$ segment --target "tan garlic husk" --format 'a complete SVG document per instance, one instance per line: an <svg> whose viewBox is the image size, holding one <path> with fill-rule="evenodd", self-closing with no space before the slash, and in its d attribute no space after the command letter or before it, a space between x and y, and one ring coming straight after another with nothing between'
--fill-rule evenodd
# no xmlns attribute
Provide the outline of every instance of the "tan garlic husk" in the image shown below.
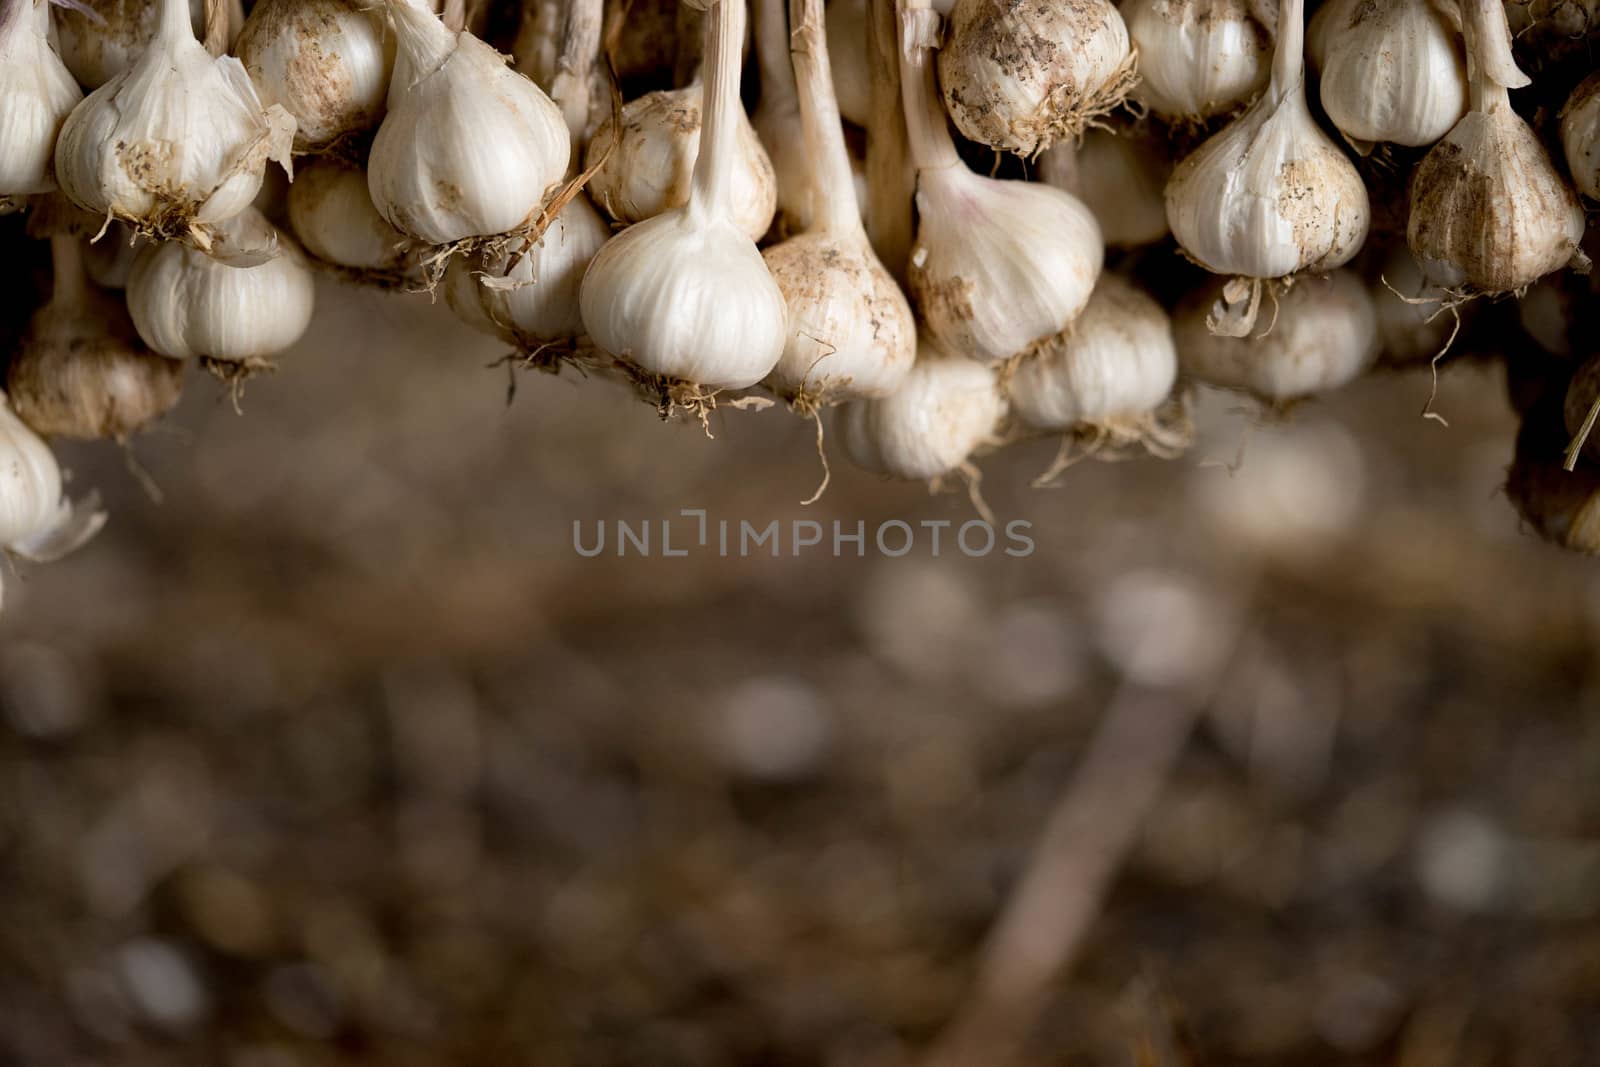
<svg viewBox="0 0 1600 1067"><path fill-rule="evenodd" d="M868 125L871 113L871 75L868 57L868 0L828 0L826 7L827 44L832 64L834 88L841 116L847 121L863 128Z"/></svg>
<svg viewBox="0 0 1600 1067"><path fill-rule="evenodd" d="M264 103L281 105L297 120L295 146L304 152L324 148L345 137L374 128L383 113L395 57L395 38L382 23L380 13L366 0L256 0L234 47Z"/></svg>
<svg viewBox="0 0 1600 1067"><path fill-rule="evenodd" d="M97 89L118 74L127 70L155 37L160 22L163 0L85 0L84 10L64 6L54 15L58 49L63 61L78 82L88 90ZM192 32L198 39L205 34L205 0L187 0Z"/></svg>
<svg viewBox="0 0 1600 1067"><path fill-rule="evenodd" d="M1562 110L1560 118L1560 135L1565 157L1574 182L1581 193L1591 199L1600 200L1600 71L1589 76L1575 88Z"/></svg>
<svg viewBox="0 0 1600 1067"><path fill-rule="evenodd" d="M811 226L817 192L801 115L795 72L790 56L790 36L787 0L756 0L753 10L755 24L760 96L750 120L773 166L781 233L797 233Z"/></svg>
<svg viewBox="0 0 1600 1067"><path fill-rule="evenodd" d="M919 219L908 271L909 292L930 336L942 347L984 362L1006 361L1065 329L1086 306L1103 263L1104 248L1098 224L1088 208L1069 193L1040 183L985 178L972 172L959 157L938 98L925 30L930 11L902 11L902 90L912 158L917 172L916 203Z"/></svg>
<svg viewBox="0 0 1600 1067"><path fill-rule="evenodd" d="M49 5L41 0L0 0L0 194L0 200L34 195L54 190L53 161L55 146L63 122L82 98L81 91L49 42Z"/></svg>
<svg viewBox="0 0 1600 1067"><path fill-rule="evenodd" d="M161 0L161 22L147 50L130 66L90 94L65 121L56 149L56 173L63 192L77 205L105 219L120 218L151 234L188 237L203 249L209 247L212 229L247 209L260 190L269 159L289 170L295 121L280 105L263 105L238 59L229 56L213 57L193 35L186 0Z"/></svg>
<svg viewBox="0 0 1600 1067"><path fill-rule="evenodd" d="M1060 143L1045 152L1039 159L1039 178L1045 183L1075 195L1094 213L1107 246L1133 248L1163 240L1170 233L1163 194L1174 165L1162 135L1152 126L1131 129L1093 129L1084 134L1080 144Z"/></svg>
<svg viewBox="0 0 1600 1067"><path fill-rule="evenodd" d="M1449 295L1428 280L1403 243L1397 243L1385 259L1379 276L1368 283L1376 310L1384 360L1389 364L1403 365L1429 362L1444 352L1457 328L1457 316L1467 309L1453 311L1446 307Z"/></svg>
<svg viewBox="0 0 1600 1067"><path fill-rule="evenodd" d="M1421 147L1438 141L1460 120L1468 104L1464 48L1457 28L1435 0L1386 0L1382 3L1357 4L1331 25L1328 52L1322 65L1320 96L1328 117L1353 145L1364 152L1377 142Z"/></svg>
<svg viewBox="0 0 1600 1067"><path fill-rule="evenodd" d="M1380 347L1377 318L1372 298L1360 277L1348 270L1336 270L1325 276L1302 276L1277 297L1277 307L1267 309L1273 318L1256 333L1245 337L1219 336L1210 329L1206 318L1224 282L1219 280L1184 299L1174 313L1173 327L1183 376L1208 385L1247 392L1276 407L1339 388L1360 376L1376 361Z"/></svg>
<svg viewBox="0 0 1600 1067"><path fill-rule="evenodd" d="M0 390L0 554L40 562L59 559L85 545L104 525L107 518L95 493L75 503L64 498L62 472L48 445L13 413L7 395Z"/></svg>
<svg viewBox="0 0 1600 1067"><path fill-rule="evenodd" d="M1464 294L1496 294L1519 290L1545 275L1582 259L1579 247L1586 221L1578 197L1557 170L1533 130L1511 107L1507 89L1528 85L1530 80L1515 66L1504 8L1497 0L1466 0L1464 14L1470 61L1470 110L1418 165L1411 179L1407 243L1427 276L1439 285Z"/></svg>
<svg viewBox="0 0 1600 1067"><path fill-rule="evenodd" d="M1031 157L1060 139L1077 136L1091 122L1120 105L1137 81L1134 56L1124 20L1109 0L957 0L950 12L948 35L937 57L939 79L950 115L965 137L993 147Z"/></svg>
<svg viewBox="0 0 1600 1067"><path fill-rule="evenodd" d="M1137 49L1139 81L1131 96L1167 120L1193 122L1226 113L1249 102L1266 85L1271 69L1273 30L1256 17L1252 0L1124 0L1121 10L1132 44Z"/></svg>
<svg viewBox="0 0 1600 1067"><path fill-rule="evenodd" d="M329 154L302 166L287 194L287 217L293 233L305 250L318 260L344 270L370 276L374 282L395 281L413 265L419 243L388 224L371 200L367 171L356 162Z"/></svg>
<svg viewBox="0 0 1600 1067"><path fill-rule="evenodd" d="M16 414L39 434L76 438L125 440L169 411L181 397L184 364L152 353L140 342L123 300L93 289L87 282L77 237L61 235L51 238L55 283L50 301L34 315L8 369L6 387Z"/></svg>
<svg viewBox="0 0 1600 1067"><path fill-rule="evenodd" d="M765 383L781 397L809 413L818 405L888 394L903 382L916 356L916 322L903 292L873 251L857 207L849 155L833 90L822 0L792 0L791 9L793 56L810 181L817 193L816 214L806 231L766 250L762 256L784 296L788 311L785 350Z"/></svg>

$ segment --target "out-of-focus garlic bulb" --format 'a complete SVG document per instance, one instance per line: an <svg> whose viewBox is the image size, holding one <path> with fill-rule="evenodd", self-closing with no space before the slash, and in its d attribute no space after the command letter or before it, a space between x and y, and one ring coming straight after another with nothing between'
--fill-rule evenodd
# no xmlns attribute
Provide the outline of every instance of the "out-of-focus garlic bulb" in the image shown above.
<svg viewBox="0 0 1600 1067"><path fill-rule="evenodd" d="M1271 63L1272 31L1252 14L1252 0L1126 0L1120 10L1138 57L1139 82L1132 96L1165 119L1194 121L1225 113L1249 101L1267 82Z"/></svg>
<svg viewBox="0 0 1600 1067"><path fill-rule="evenodd" d="M910 292L931 337L944 348L984 362L1005 361L1066 328L1086 305L1103 263L1104 247L1093 213L1072 195L1044 184L981 177L966 167L956 150L936 90L928 46L926 11L907 10L902 13L902 93L913 162L917 171L916 205L920 216L908 272Z"/></svg>
<svg viewBox="0 0 1600 1067"><path fill-rule="evenodd" d="M1260 333L1243 338L1213 334L1206 321L1221 280L1183 300L1174 316L1174 331L1181 371L1189 378L1216 387L1246 391L1275 406L1336 389L1355 379L1374 363L1380 348L1376 311L1364 283L1351 271L1337 270L1324 277L1303 276L1279 296L1274 320Z"/></svg>
<svg viewBox="0 0 1600 1067"><path fill-rule="evenodd" d="M1153 128L1136 130L1091 130L1084 134L1081 145L1056 144L1039 158L1039 176L1043 182L1075 195L1092 210L1108 246L1136 247L1163 240L1169 232L1163 190L1174 166L1163 139Z"/></svg>
<svg viewBox="0 0 1600 1067"><path fill-rule="evenodd" d="M603 350L657 379L711 390L750 387L765 378L781 356L786 342L787 314L784 299L751 238L734 218L735 193L744 121L739 87L745 20L744 0L713 0L706 28L708 58L702 110L705 118L687 204L638 223L609 241L590 264L580 292L582 318L590 338Z"/></svg>
<svg viewBox="0 0 1600 1067"><path fill-rule="evenodd" d="M867 51L868 27L868 0L828 0L826 7L827 45L832 63L834 87L841 117L862 128L868 125L871 112L871 76Z"/></svg>
<svg viewBox="0 0 1600 1067"><path fill-rule="evenodd" d="M64 62L79 83L90 90L99 88L116 75L128 69L156 35L163 0L85 0L83 10L65 6L56 13L56 27L59 51ZM186 0L193 34L198 38L205 33L205 0Z"/></svg>
<svg viewBox="0 0 1600 1067"><path fill-rule="evenodd" d="M1432 0L1387 0L1383 3L1359 4L1333 25L1321 79L1321 101L1334 125L1360 150L1382 142L1413 146L1429 145L1445 135L1461 118L1466 108L1467 88L1464 51L1459 34Z"/></svg>
<svg viewBox="0 0 1600 1067"><path fill-rule="evenodd" d="M585 166L592 169L608 149L612 150L586 187L597 206L617 222L637 223L687 204L702 137L701 86L653 92L625 104L622 113L622 132L619 140L610 118L601 123L587 149ZM741 231L757 241L769 230L777 205L777 183L774 166L742 106L736 118L731 204Z"/></svg>
<svg viewBox="0 0 1600 1067"><path fill-rule="evenodd" d="M193 35L186 0L162 0L161 21L149 48L128 68L91 93L66 119L56 149L57 180L71 201L101 217L125 219L143 230L164 235L187 234L202 248L209 247L211 228L245 211L260 191L269 159L289 170L295 120L279 105L263 106L242 65L232 56L213 57Z"/></svg>
<svg viewBox="0 0 1600 1067"><path fill-rule="evenodd" d="M107 518L93 495L75 506L64 497L62 473L48 446L13 413L6 394L0 391L0 552L35 561L59 559L85 544L102 528Z"/></svg>
<svg viewBox="0 0 1600 1067"><path fill-rule="evenodd" d="M1127 28L1111 0L957 0L950 13L948 38L938 53L938 76L950 114L964 136L992 147L1031 157L1062 138L1076 136L1093 120L1119 106L1138 79Z"/></svg>
<svg viewBox="0 0 1600 1067"><path fill-rule="evenodd" d="M1591 357L1583 363L1572 377L1565 395L1562 414L1565 427L1575 443L1582 436L1581 453L1591 462L1600 460L1600 432L1596 432L1597 412L1600 412L1600 357Z"/></svg>
<svg viewBox="0 0 1600 1067"><path fill-rule="evenodd" d="M364 0L258 0L246 21L235 50L265 103L282 105L297 120L296 145L302 149L320 149L345 136L374 127L383 113L395 56L394 39L381 24L377 12Z"/></svg>
<svg viewBox="0 0 1600 1067"><path fill-rule="evenodd" d="M863 470L908 480L930 481L960 469L978 449L996 434L1007 408L995 368L943 350L926 336L920 343L916 361L905 380L886 397L853 401L840 409L839 423L848 455Z"/></svg>
<svg viewBox="0 0 1600 1067"><path fill-rule="evenodd" d="M64 120L83 97L78 86L49 43L49 6L41 0L0 0L0 103L0 199L38 194L55 188L52 164L56 141Z"/></svg>
<svg viewBox="0 0 1600 1067"><path fill-rule="evenodd" d="M369 191L380 214L395 228L419 240L438 245L507 233L533 221L551 190L564 178L570 158L569 134L561 111L536 84L509 68L503 56L468 32L453 33L417 0L385 0L399 43L385 115L368 158Z"/></svg>
<svg viewBox="0 0 1600 1067"><path fill-rule="evenodd" d="M1376 311L1384 358L1389 364L1401 365L1428 362L1443 352L1456 326L1456 318L1445 306L1447 293L1428 281L1405 246L1398 243L1386 258L1378 279L1371 281L1370 287ZM1462 314L1467 309L1458 309L1455 314Z"/></svg>
<svg viewBox="0 0 1600 1067"><path fill-rule="evenodd" d="M372 203L366 171L355 162L325 155L302 167L287 195L287 216L295 236L308 252L321 261L347 270L387 275L403 270L416 249L416 242L390 225Z"/></svg>
<svg viewBox="0 0 1600 1067"><path fill-rule="evenodd" d="M1517 512L1540 536L1561 547L1589 555L1600 555L1600 470L1582 459L1572 471L1564 469L1563 454L1567 441L1559 419L1545 418L1550 413L1537 406L1524 417L1505 491Z"/></svg>
<svg viewBox="0 0 1600 1067"><path fill-rule="evenodd" d="M1417 166L1411 181L1408 245L1429 279L1452 290L1491 294L1515 291L1573 261L1586 224L1581 202L1554 166L1534 131L1511 108L1507 89L1529 84L1529 79L1515 66L1504 8L1497 0L1466 0L1465 24L1472 63L1469 111Z"/></svg>
<svg viewBox="0 0 1600 1067"><path fill-rule="evenodd" d="M1561 113L1560 134L1565 156L1574 181L1581 193L1592 199L1600 200L1600 71L1587 78L1574 89Z"/></svg>
<svg viewBox="0 0 1600 1067"><path fill-rule="evenodd" d="M258 245L269 239L278 249L277 256L250 267L230 266L178 242L155 243L142 249L131 273L127 291L128 306L139 335L153 351L173 359L201 358L213 367L254 369L271 366L272 358L295 343L309 326L314 304L314 281L298 250L253 208L225 224L226 236L242 245Z"/></svg>
<svg viewBox="0 0 1600 1067"><path fill-rule="evenodd" d="M790 58L790 34L786 0L758 0L754 9L760 88L760 96L752 118L753 126L773 166L776 183L776 200L786 232L800 232L812 223L816 193L796 88L796 74Z"/></svg>

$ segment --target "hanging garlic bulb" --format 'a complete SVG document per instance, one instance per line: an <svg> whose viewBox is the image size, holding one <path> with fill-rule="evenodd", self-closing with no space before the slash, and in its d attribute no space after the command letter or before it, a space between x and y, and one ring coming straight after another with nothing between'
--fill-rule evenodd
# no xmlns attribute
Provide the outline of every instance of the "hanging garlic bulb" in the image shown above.
<svg viewBox="0 0 1600 1067"><path fill-rule="evenodd" d="M1585 224L1581 202L1553 165L1535 133L1511 108L1507 89L1529 84L1529 79L1515 66L1505 12L1498 0L1465 0L1465 24L1471 67L1469 112L1419 163L1412 177L1407 241L1429 279L1450 289L1490 294L1515 291L1575 260Z"/></svg>
<svg viewBox="0 0 1600 1067"><path fill-rule="evenodd" d="M1251 0L1125 0L1120 10L1138 57L1139 82L1132 96L1164 119L1194 121L1222 114L1248 102L1267 82L1271 63L1272 31L1252 14Z"/></svg>
<svg viewBox="0 0 1600 1067"><path fill-rule="evenodd" d="M913 481L929 481L960 469L976 450L995 435L1008 409L994 368L943 350L926 336L920 342L916 361L901 385L883 398L857 400L840 407L840 427L848 454L859 467L870 472Z"/></svg>
<svg viewBox="0 0 1600 1067"><path fill-rule="evenodd" d="M384 0L399 42L386 113L368 158L369 191L380 214L399 231L436 246L510 232L532 221L567 169L571 151L563 114L537 85L510 69L500 54L468 32L453 33L417 0Z"/></svg>
<svg viewBox="0 0 1600 1067"><path fill-rule="evenodd" d="M790 34L786 0L758 0L754 8L760 96L751 122L773 166L776 184L776 202L786 232L804 231L812 223L816 193L796 87L796 74L790 58Z"/></svg>
<svg viewBox="0 0 1600 1067"><path fill-rule="evenodd" d="M868 0L828 0L826 7L827 46L832 63L834 88L841 117L857 126L867 127L871 112L871 77L867 49Z"/></svg>
<svg viewBox="0 0 1600 1067"><path fill-rule="evenodd" d="M784 350L787 329L785 301L749 235L736 222L733 210L741 128L747 128L739 98L739 76L745 20L744 0L713 0L707 22L707 63L703 107L705 121L687 204L638 223L609 241L594 259L583 280L580 296L582 319L592 340L604 351L631 362L644 373L713 390L753 386L772 370Z"/></svg>
<svg viewBox="0 0 1600 1067"><path fill-rule="evenodd" d="M1163 191L1173 168L1164 140L1152 127L1138 130L1089 130L1079 146L1061 142L1045 152L1039 159L1039 177L1045 183L1073 194L1089 207L1098 222L1107 246L1136 247L1160 241L1169 233Z"/></svg>
<svg viewBox="0 0 1600 1067"><path fill-rule="evenodd" d="M588 169L601 164L587 188L596 205L619 223L638 223L688 203L702 136L701 87L696 85L681 89L653 92L627 103L622 110L622 134L619 141L610 118L602 122L588 146L584 163ZM731 205L742 232L757 241L769 230L777 206L777 182L774 166L742 107L736 117ZM608 148L611 154L600 162Z"/></svg>
<svg viewBox="0 0 1600 1067"><path fill-rule="evenodd" d="M86 283L78 239L69 235L51 237L55 284L50 301L36 313L8 369L7 390L17 414L38 433L86 439L107 438L124 440L171 409L181 396L183 363L150 353L140 342L123 302L94 290Z"/></svg>
<svg viewBox="0 0 1600 1067"><path fill-rule="evenodd" d="M1583 80L1572 93L1561 113L1560 134L1565 156L1574 182L1582 194L1592 199L1600 200L1600 71Z"/></svg>
<svg viewBox="0 0 1600 1067"><path fill-rule="evenodd" d="M857 207L848 151L834 96L821 0L792 0L793 60L797 78L804 139L818 211L808 231L766 250L764 258L785 299L788 310L787 341L781 358L766 381L769 387L787 400L811 403L885 395L903 381L916 355L916 323L904 294L872 250Z"/></svg>
<svg viewBox="0 0 1600 1067"><path fill-rule="evenodd" d="M1380 141L1411 146L1430 145L1446 134L1465 113L1467 89L1464 55L1459 35L1432 0L1387 0L1383 3L1359 4L1333 26L1321 80L1321 100L1331 122L1361 151Z"/></svg>
<svg viewBox="0 0 1600 1067"><path fill-rule="evenodd" d="M242 65L234 57L213 57L194 36L185 0L162 0L161 21L149 48L128 68L91 93L64 123L56 151L57 178L70 200L103 218L118 217L156 234L190 234L201 248L209 247L211 228L245 211L259 192L269 158L288 170L295 121L279 104L263 107Z"/></svg>
<svg viewBox="0 0 1600 1067"><path fill-rule="evenodd" d="M1119 106L1138 79L1127 28L1111 0L956 0L950 14L948 37L938 54L938 72L949 113L964 136L1000 150L1031 156L1062 138L1075 137L1093 120Z"/></svg>
<svg viewBox="0 0 1600 1067"><path fill-rule="evenodd" d="M63 475L49 447L12 412L6 394L0 391L0 553L40 562L62 558L86 544L105 524L107 517L94 494L74 505L63 496Z"/></svg>
<svg viewBox="0 0 1600 1067"><path fill-rule="evenodd" d="M1456 319L1444 306L1448 294L1428 281L1402 242L1394 247L1384 262L1380 275L1369 284L1375 307L1384 357L1390 363L1399 365L1431 361L1444 350L1456 325Z"/></svg>
<svg viewBox="0 0 1600 1067"><path fill-rule="evenodd" d="M63 61L79 83L92 91L129 68L156 35L164 0L86 0L83 10L64 6L55 15L59 51ZM192 33L198 38L205 33L205 0L187 0Z"/></svg>
<svg viewBox="0 0 1600 1067"><path fill-rule="evenodd" d="M1336 389L1359 376L1374 363L1380 348L1376 313L1372 299L1360 278L1350 271L1336 270L1324 277L1303 276L1279 296L1273 320L1260 334L1244 337L1214 335L1205 320L1223 282L1219 280L1182 301L1174 316L1174 333L1183 375L1212 386L1249 392L1271 404L1283 404Z"/></svg>
<svg viewBox="0 0 1600 1067"><path fill-rule="evenodd" d="M297 120L296 146L304 151L329 146L342 137L372 128L382 115L395 57L395 44L367 0L257 0L236 43L236 52L264 101L283 105Z"/></svg>
<svg viewBox="0 0 1600 1067"><path fill-rule="evenodd" d="M1325 0L1317 8L1307 26L1305 40L1307 64L1313 72L1320 73L1324 69L1333 38L1338 28L1347 25L1353 11L1364 0Z"/></svg>
<svg viewBox="0 0 1600 1067"><path fill-rule="evenodd" d="M1567 443L1558 419L1552 427L1543 410L1537 408L1525 417L1518 437L1514 459L1508 473L1506 494L1522 519L1547 540L1566 549L1590 555L1600 555L1600 470L1581 460L1574 471L1564 470L1563 453Z"/></svg>
<svg viewBox="0 0 1600 1067"><path fill-rule="evenodd" d="M984 362L1005 361L1065 329L1087 304L1103 262L1104 249L1098 225L1089 210L1071 194L1039 183L984 178L968 169L956 151L936 90L923 28L930 13L905 10L902 16L902 93L913 162L917 171L916 204L920 219L908 271L910 292L930 335L944 348Z"/></svg>
<svg viewBox="0 0 1600 1067"><path fill-rule="evenodd" d="M271 358L294 344L309 326L314 302L314 281L298 250L253 208L225 224L226 235L242 245L258 245L268 238L279 247L277 256L250 267L230 266L182 244L168 241L145 247L137 259L126 290L129 309L140 336L155 352L173 359L201 358L211 364L255 369L271 365Z"/></svg>
<svg viewBox="0 0 1600 1067"><path fill-rule="evenodd" d="M0 103L0 199L38 194L55 188L52 163L57 137L64 120L82 98L79 88L49 43L49 6L42 0L0 0Z"/></svg>
<svg viewBox="0 0 1600 1067"><path fill-rule="evenodd" d="M405 270L417 243L391 226L372 203L366 171L356 163L333 156L323 156L302 167L287 195L287 218L298 241L317 259L347 270L387 276Z"/></svg>
<svg viewBox="0 0 1600 1067"><path fill-rule="evenodd" d="M1177 165L1165 191L1168 220L1179 245L1196 262L1215 273L1251 279L1275 279L1305 271L1324 272L1348 262L1362 246L1368 230L1370 210L1366 189L1353 165L1315 123L1309 111L1304 90L1303 0L1281 0L1277 42L1271 78L1266 92L1239 117ZM1213 328L1239 336L1251 330L1260 286L1251 286L1249 305L1241 316L1233 310L1240 302L1238 286L1224 293L1220 316L1214 308Z"/></svg>

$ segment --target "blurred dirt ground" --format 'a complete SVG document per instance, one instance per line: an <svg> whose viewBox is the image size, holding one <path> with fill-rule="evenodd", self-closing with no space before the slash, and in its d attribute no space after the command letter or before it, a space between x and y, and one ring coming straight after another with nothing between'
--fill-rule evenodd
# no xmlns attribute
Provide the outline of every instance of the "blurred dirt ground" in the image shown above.
<svg viewBox="0 0 1600 1067"><path fill-rule="evenodd" d="M802 508L819 477L811 424L777 411L716 419L717 440L658 421L612 385L531 376L508 409L500 351L421 299L327 287L306 343L245 392L240 418L221 388L196 374L180 412L134 449L166 499L154 504L114 447L63 447L76 489L100 488L114 517L95 545L69 561L8 576L0 662L0 1063L29 1067L533 1064L541 1066L907 1065L965 998L977 947L1109 700L1126 684L1199 693L1207 714L1069 978L1058 985L1028 1046L1029 1064L1563 1065L1600 1062L1600 569L1525 535L1500 490L1516 430L1498 369L1450 367L1437 404L1450 428L1419 418L1428 377L1382 374L1255 430L1229 397L1201 398L1202 443L1184 462L1080 463L1054 492L1029 488L1054 446L1035 442L984 460L986 498L1002 519L1032 522L1033 557L911 557L579 558L572 523L670 518L690 506L733 521L970 519L968 500L862 476L837 454L827 497Z"/></svg>

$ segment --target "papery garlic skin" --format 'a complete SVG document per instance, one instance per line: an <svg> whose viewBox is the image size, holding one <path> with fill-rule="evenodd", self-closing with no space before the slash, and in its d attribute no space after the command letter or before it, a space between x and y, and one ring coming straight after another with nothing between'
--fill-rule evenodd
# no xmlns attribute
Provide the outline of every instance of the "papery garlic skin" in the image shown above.
<svg viewBox="0 0 1600 1067"><path fill-rule="evenodd" d="M840 408L840 424L847 452L856 464L867 471L913 481L928 481L958 470L978 449L995 435L1008 409L994 368L941 350L931 339L922 339L915 364L899 387L885 397L850 402Z"/></svg>
<svg viewBox="0 0 1600 1067"><path fill-rule="evenodd" d="M1357 5L1330 27L1329 49L1322 70L1320 97L1330 119L1346 137L1357 144L1386 142L1410 146L1430 145L1445 135L1465 113L1468 99L1465 60L1461 37L1431 0L1386 0Z"/></svg>
<svg viewBox="0 0 1600 1067"><path fill-rule="evenodd" d="M60 558L86 543L103 527L107 516L95 506L93 497L77 509L63 497L63 480L59 466L49 447L12 412L6 393L0 391L0 552L40 561Z"/></svg>
<svg viewBox="0 0 1600 1067"><path fill-rule="evenodd" d="M603 121L587 147L585 168L593 168L615 141L615 147L586 187L597 206L617 222L637 223L687 204L695 161L699 152L702 124L700 87L650 93L624 105L621 140L617 141L611 119ZM773 164L752 124L740 109L737 139L738 155L733 174L733 207L739 227L754 241L767 234L777 207L777 180Z"/></svg>
<svg viewBox="0 0 1600 1067"><path fill-rule="evenodd" d="M1249 0L1125 0L1120 10L1130 38L1137 51L1140 81L1131 95L1159 115L1170 119L1197 120L1225 113L1245 103L1266 85L1271 66L1272 36L1267 27L1253 17Z"/></svg>
<svg viewBox="0 0 1600 1067"><path fill-rule="evenodd" d="M389 272L403 269L417 243L388 224L372 202L366 172L358 164L332 157L322 157L302 167L287 195L288 220L296 237L309 253L328 264L355 271Z"/></svg>
<svg viewBox="0 0 1600 1067"><path fill-rule="evenodd" d="M1212 386L1248 392L1271 404L1284 404L1341 387L1365 372L1376 360L1380 346L1376 313L1371 296L1358 276L1341 269L1323 277L1305 276L1279 295L1272 321L1247 338L1215 335L1205 321L1223 283L1218 281L1185 299L1174 314L1173 327L1182 373L1187 377Z"/></svg>
<svg viewBox="0 0 1600 1067"><path fill-rule="evenodd" d="M1560 134L1564 153L1574 182L1581 193L1591 199L1600 200L1600 72L1592 74L1575 88L1560 115Z"/></svg>
<svg viewBox="0 0 1600 1067"><path fill-rule="evenodd" d="M49 6L32 0L3 0L0 4L0 198L39 194L55 188L52 163L58 134L68 115L83 97L80 89L48 42Z"/></svg>
<svg viewBox="0 0 1600 1067"><path fill-rule="evenodd" d="M304 150L325 147L342 137L374 127L383 113L395 56L395 41L366 0L258 0L246 21L234 49L265 103L283 105L297 121L296 145Z"/></svg>
<svg viewBox="0 0 1600 1067"><path fill-rule="evenodd" d="M1043 431L1062 431L1081 426L1106 427L1132 423L1154 412L1171 394L1179 366L1170 320L1158 302L1119 274L1103 273L1087 307L1069 329L1020 361L1007 382L1011 409L1027 425Z"/></svg>
<svg viewBox="0 0 1600 1067"><path fill-rule="evenodd" d="M469 33L451 34L431 12L409 0L387 0L387 8L399 39L386 113L368 158L369 191L380 214L399 231L436 246L509 232L533 220L550 192L563 180L572 153L563 113L535 83L510 69L501 54Z"/></svg>
<svg viewBox="0 0 1600 1067"><path fill-rule="evenodd" d="M857 126L867 127L871 112L871 78L867 52L867 0L829 0L826 6L826 36L839 112L844 119Z"/></svg>
<svg viewBox="0 0 1600 1067"><path fill-rule="evenodd" d="M1039 177L1043 182L1077 196L1094 214L1107 246L1136 248L1162 240L1170 233L1163 192L1174 165L1161 138L1149 132L1093 130L1086 132L1080 145L1058 143L1039 157Z"/></svg>
<svg viewBox="0 0 1600 1067"><path fill-rule="evenodd" d="M1128 30L1116 8L1107 0L957 0L950 13L948 36L937 57L939 80L951 118L966 137L1000 150L1031 156L1064 137L1077 135L1093 116L1106 113L1124 99L1135 80Z"/></svg>
<svg viewBox="0 0 1600 1067"><path fill-rule="evenodd" d="M127 70L155 37L164 0L86 0L87 6L103 19L98 23L82 12L64 6L56 12L55 22L60 56L77 81L88 90L97 89L115 76ZM191 29L197 39L205 33L205 0L186 0L189 8Z"/></svg>

